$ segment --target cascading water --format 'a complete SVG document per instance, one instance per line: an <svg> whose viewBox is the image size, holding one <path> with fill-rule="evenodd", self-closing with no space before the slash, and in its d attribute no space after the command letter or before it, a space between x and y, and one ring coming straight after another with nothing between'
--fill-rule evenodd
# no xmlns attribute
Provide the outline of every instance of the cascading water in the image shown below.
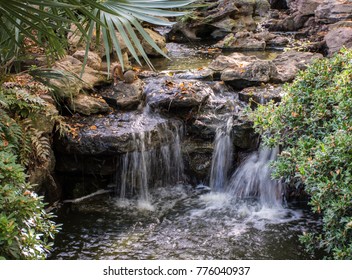
<svg viewBox="0 0 352 280"><path fill-rule="evenodd" d="M271 179L271 173L270 162L276 159L278 152L278 148L273 149L265 148L261 148L260 150L251 154L237 169L230 179L226 189L227 192L236 197L241 198L258 197L261 205L269 207L281 207L282 203L282 187L279 181Z"/></svg>
<svg viewBox="0 0 352 280"><path fill-rule="evenodd" d="M214 191L227 193L232 196L242 199L251 197L255 197L259 199L260 205L270 207L282 207L282 188L280 182L271 179L271 175L270 162L276 159L278 153L278 149L274 149L262 148L248 156L245 160L236 170L228 180L228 173L232 166L233 144L231 135L233 119L229 118L225 126L219 127L216 132L211 170L210 183L210 188Z"/></svg>
<svg viewBox="0 0 352 280"><path fill-rule="evenodd" d="M233 120L231 116L224 127L220 127L216 130L216 134L214 146L214 150L212 160L211 172L210 181L210 188L215 191L222 191L227 184L228 174L232 164L233 150L233 143L231 135Z"/></svg>
<svg viewBox="0 0 352 280"><path fill-rule="evenodd" d="M174 184L183 179L183 163L180 145L180 128L175 125L169 125L166 123L161 123L156 131L144 131L136 130L133 135L133 141L134 151L124 154L121 159L122 168L119 175L117 184L120 188L120 199L126 198L128 192L131 194L137 193L140 202L149 202L149 186L165 186ZM152 141L153 133L156 133L159 140L160 145L156 147L153 146Z"/></svg>

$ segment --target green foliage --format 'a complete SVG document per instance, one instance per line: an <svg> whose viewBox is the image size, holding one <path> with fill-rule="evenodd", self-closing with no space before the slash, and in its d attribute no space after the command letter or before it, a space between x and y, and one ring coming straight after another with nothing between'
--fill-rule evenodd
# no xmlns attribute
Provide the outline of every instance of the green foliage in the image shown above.
<svg viewBox="0 0 352 280"><path fill-rule="evenodd" d="M315 62L305 71L300 73L292 84L286 86L286 94L280 104L271 103L266 106L260 106L251 116L256 128L263 136L263 141L268 146L281 146L281 153L274 165L273 177L285 179L287 183L294 181L298 181L305 186L305 190L311 196L310 203L314 211L323 215L323 230L321 234L306 233L301 239L311 250L317 248L324 249L330 257L337 259L352 259L352 116L352 50L342 49L340 53L329 59L323 59Z"/></svg>
<svg viewBox="0 0 352 280"><path fill-rule="evenodd" d="M14 89L8 90L0 90L0 259L44 259L53 244L50 243L58 229L54 222L50 221L53 217L51 213L46 213L44 209L45 205L42 197L38 197L31 189L31 185L26 182L25 166L28 166L35 161L39 162L48 156L49 141L42 133L32 127L32 119L35 115L44 111L43 101L38 97L32 95L25 91Z"/></svg>
<svg viewBox="0 0 352 280"><path fill-rule="evenodd" d="M45 102L40 97L30 94L27 90L16 88L11 89L0 90L0 100L2 100L2 107L0 104L0 115L2 120L0 123L0 146L7 147L13 151L18 157L19 162L27 168L30 164L34 165L43 162L48 158L50 145L48 137L46 136L40 131L33 127L33 122L38 114L45 114Z"/></svg>

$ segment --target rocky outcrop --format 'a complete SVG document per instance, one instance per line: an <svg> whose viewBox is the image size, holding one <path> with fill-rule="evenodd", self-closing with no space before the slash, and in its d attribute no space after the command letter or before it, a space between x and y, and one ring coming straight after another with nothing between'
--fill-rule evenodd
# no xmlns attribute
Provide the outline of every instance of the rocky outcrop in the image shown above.
<svg viewBox="0 0 352 280"><path fill-rule="evenodd" d="M182 152L185 165L186 175L193 179L193 184L198 184L208 179L209 179L211 167L213 150L213 143L210 141L198 140L188 139L183 142L182 148Z"/></svg>

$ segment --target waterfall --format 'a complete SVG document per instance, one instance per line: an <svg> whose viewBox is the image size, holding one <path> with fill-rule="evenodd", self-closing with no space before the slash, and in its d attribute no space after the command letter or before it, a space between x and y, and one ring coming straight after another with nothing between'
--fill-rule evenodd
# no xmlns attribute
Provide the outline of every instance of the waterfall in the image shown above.
<svg viewBox="0 0 352 280"><path fill-rule="evenodd" d="M218 128L216 132L212 161L210 181L210 187L213 191L220 192L224 192L234 197L241 199L254 197L258 199L261 205L271 207L281 207L282 203L282 187L279 181L271 179L271 173L270 162L276 159L278 152L278 148L272 149L266 148L262 148L250 154L240 165L228 180L229 172L232 166L233 147L233 143L231 135L233 121L230 117L225 125Z"/></svg>
<svg viewBox="0 0 352 280"><path fill-rule="evenodd" d="M227 183L228 173L230 169L232 164L233 148L233 143L231 135L233 121L231 116L227 122L225 126L217 128L214 146L214 150L212 160L211 172L210 181L210 188L215 191L222 191Z"/></svg>
<svg viewBox="0 0 352 280"><path fill-rule="evenodd" d="M244 162L239 166L230 179L226 189L227 192L236 197L241 198L246 198L255 197L259 198L261 205L271 207L281 207L282 203L282 187L279 181L271 179L271 173L270 162L276 159L278 152L278 148L273 149L265 148L261 148L246 158Z"/></svg>
<svg viewBox="0 0 352 280"><path fill-rule="evenodd" d="M179 181L184 179L183 164L180 142L180 128L175 125L169 125L163 122L156 130L150 131L139 131L140 129L133 133L133 143L134 151L124 154L121 158L121 163L122 167L119 171L117 186L120 186L120 198L123 199L128 195L137 194L140 201L145 202L149 202L149 192L148 190L150 186L164 186L174 184ZM158 139L159 146L155 147L152 142L152 137L155 137L155 132Z"/></svg>

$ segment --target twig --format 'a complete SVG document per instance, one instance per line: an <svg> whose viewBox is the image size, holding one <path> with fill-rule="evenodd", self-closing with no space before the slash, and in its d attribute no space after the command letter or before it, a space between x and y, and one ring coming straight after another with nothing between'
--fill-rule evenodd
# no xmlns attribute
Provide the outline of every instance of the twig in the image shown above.
<svg viewBox="0 0 352 280"><path fill-rule="evenodd" d="M63 203L79 203L89 198L99 195L112 192L112 190L99 190L95 192L86 196L81 197L76 199L64 200Z"/></svg>

